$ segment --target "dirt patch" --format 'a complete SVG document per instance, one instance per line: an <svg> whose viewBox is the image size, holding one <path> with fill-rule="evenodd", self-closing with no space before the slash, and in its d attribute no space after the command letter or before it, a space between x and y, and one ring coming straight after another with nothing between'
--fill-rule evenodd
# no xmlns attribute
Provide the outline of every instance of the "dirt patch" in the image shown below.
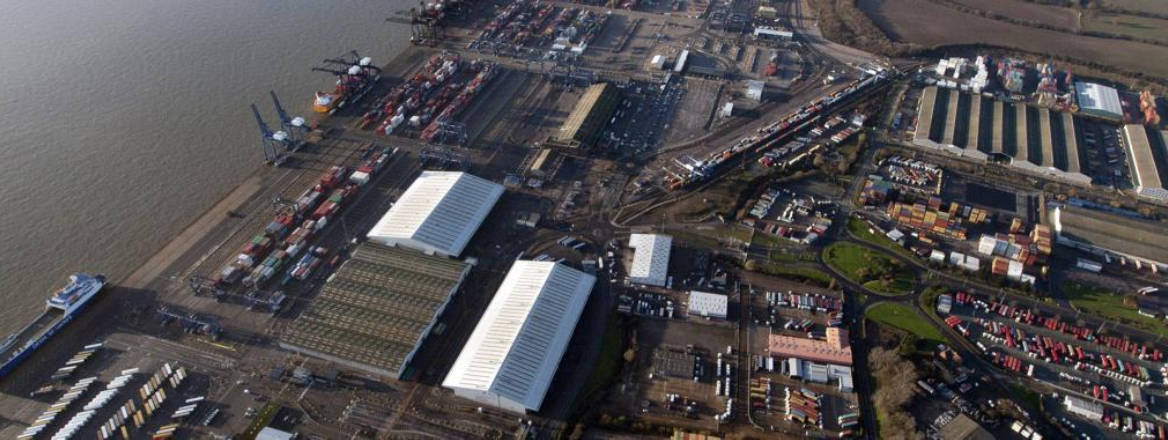
<svg viewBox="0 0 1168 440"><path fill-rule="evenodd" d="M1015 25L962 12L924 0L860 0L856 3L889 35L902 41L930 47L969 44L985 44L1019 49L1035 53L1060 55L1086 61L1105 63L1130 72L1141 72L1163 78L1168 76L1168 66L1160 61L1168 57L1168 48L1141 43L1082 36Z"/></svg>

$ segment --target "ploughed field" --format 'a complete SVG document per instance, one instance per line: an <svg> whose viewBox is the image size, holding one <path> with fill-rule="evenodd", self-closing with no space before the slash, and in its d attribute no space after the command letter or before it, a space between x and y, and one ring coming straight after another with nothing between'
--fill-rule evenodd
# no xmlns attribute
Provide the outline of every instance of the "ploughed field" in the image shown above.
<svg viewBox="0 0 1168 440"><path fill-rule="evenodd" d="M1018 20L1023 20L1066 29L1074 29L1078 27L1077 13L1069 8L1041 4L1017 0L949 0L971 8L1011 17Z"/></svg>
<svg viewBox="0 0 1168 440"><path fill-rule="evenodd" d="M1168 47L1129 41L1091 37L1041 29L985 18L926 0L857 0L858 4L880 28L896 41L919 44L928 47L962 44L980 43L1024 50L1037 53L1065 55L1083 61L1093 61L1113 66L1131 72L1140 72L1168 79L1168 64L1162 61L1168 58ZM971 3L988 2L992 0L962 0Z"/></svg>

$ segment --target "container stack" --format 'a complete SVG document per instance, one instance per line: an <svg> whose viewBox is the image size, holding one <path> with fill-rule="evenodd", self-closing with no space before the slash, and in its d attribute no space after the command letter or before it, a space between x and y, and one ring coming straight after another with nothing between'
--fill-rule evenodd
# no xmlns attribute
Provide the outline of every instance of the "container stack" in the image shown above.
<svg viewBox="0 0 1168 440"><path fill-rule="evenodd" d="M15 438L19 440L31 439L35 437L45 429L61 413L67 409L76 400L89 389L89 387L98 379L95 377L89 377L78 381L66 391L66 393L47 409L38 416L36 420L19 435Z"/></svg>
<svg viewBox="0 0 1168 440"><path fill-rule="evenodd" d="M122 371L122 374L110 381L106 388L98 393L83 407L81 412L78 413L56 432L52 438L54 440L66 440L71 438L79 431L95 416L97 412L103 409L120 391L133 377L137 373L137 369Z"/></svg>
<svg viewBox="0 0 1168 440"><path fill-rule="evenodd" d="M799 423L812 426L823 427L822 416L820 409L821 399L820 395L805 388L797 390L787 387L786 390L786 414L790 420Z"/></svg>
<svg viewBox="0 0 1168 440"><path fill-rule="evenodd" d="M50 379L54 381L62 381L68 378L101 348L103 347L103 343L94 343L86 346L67 361L66 364L54 372Z"/></svg>

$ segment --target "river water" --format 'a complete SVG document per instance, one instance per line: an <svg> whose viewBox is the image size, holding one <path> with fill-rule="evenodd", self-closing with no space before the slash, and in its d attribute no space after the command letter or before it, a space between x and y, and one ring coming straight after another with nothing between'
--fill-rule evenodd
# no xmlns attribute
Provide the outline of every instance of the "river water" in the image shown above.
<svg viewBox="0 0 1168 440"><path fill-rule="evenodd" d="M116 279L126 276L263 163L249 102L258 104L270 126L277 123L267 91L274 89L289 112L308 116L313 91L331 88L332 76L309 70L321 60L354 49L382 64L408 46L409 26L384 21L414 3L402 0L114 0L97 2L69 0L12 0L0 15L0 302L0 339L42 310L45 298L73 271L104 272Z"/></svg>

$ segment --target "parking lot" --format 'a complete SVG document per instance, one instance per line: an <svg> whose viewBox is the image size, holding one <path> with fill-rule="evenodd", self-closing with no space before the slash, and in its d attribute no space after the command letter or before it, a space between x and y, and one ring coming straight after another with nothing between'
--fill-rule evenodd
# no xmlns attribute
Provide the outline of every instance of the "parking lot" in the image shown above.
<svg viewBox="0 0 1168 440"><path fill-rule="evenodd" d="M1093 183L1113 186L1118 189L1130 189L1132 185L1132 179L1126 156L1126 148L1123 144L1122 137L1117 126L1081 119L1082 127L1081 147L1085 148L1087 160L1086 173L1092 177Z"/></svg>
<svg viewBox="0 0 1168 440"><path fill-rule="evenodd" d="M1106 402L1105 408L1113 416L1136 417L1140 414L1163 414L1168 407L1163 393L1148 386L1164 382L1164 374L1160 367L1164 355L1155 348L1122 338L1100 334L1098 328L1079 321L1044 314L998 302L978 296L957 295L948 324L978 346L987 360L1008 372L1035 380L1049 386L1061 394L1070 394L1090 400ZM1105 428L1099 420L1088 420L1075 416L1071 421ZM1142 397L1130 394L1133 384L1142 389Z"/></svg>
<svg viewBox="0 0 1168 440"><path fill-rule="evenodd" d="M664 85L638 81L631 81L622 87L622 100L608 125L607 129L602 132L598 147L617 157L632 157L654 152L661 142L663 131L669 128L676 108L687 92L677 82Z"/></svg>
<svg viewBox="0 0 1168 440"><path fill-rule="evenodd" d="M698 137L705 133L715 109L721 98L722 90L721 82L691 77L674 80L679 82L678 89L682 90L675 102L676 107L675 116L670 124L664 141L669 145Z"/></svg>
<svg viewBox="0 0 1168 440"><path fill-rule="evenodd" d="M716 371L721 364L734 365L736 375L741 364L737 353L727 354L727 348L737 345L734 328L713 325L697 320L640 319L637 328L637 355L635 381L628 393L613 400L615 404L640 413L647 419L703 429L716 429L718 424L714 416L724 411L727 393L719 391L725 382L724 372ZM730 379L736 383L740 374ZM676 374L669 374L667 370L676 370ZM701 334L702 338L694 338L695 334ZM670 367L670 360L678 365Z"/></svg>

